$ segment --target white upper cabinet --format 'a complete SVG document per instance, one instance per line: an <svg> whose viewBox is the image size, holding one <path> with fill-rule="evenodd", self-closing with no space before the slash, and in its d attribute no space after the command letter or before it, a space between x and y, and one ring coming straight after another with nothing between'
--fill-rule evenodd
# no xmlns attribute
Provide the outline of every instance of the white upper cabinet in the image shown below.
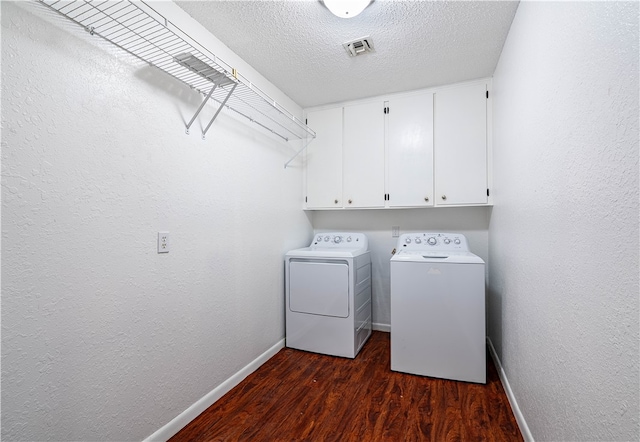
<svg viewBox="0 0 640 442"><path fill-rule="evenodd" d="M487 144L487 85L483 82L452 87L436 91L435 96L434 116L435 188L436 205L463 205L484 204L488 203Z"/></svg>
<svg viewBox="0 0 640 442"><path fill-rule="evenodd" d="M434 181L433 172L433 93L422 93L388 100L387 127L387 189L388 207L411 207L432 206L434 201L433 194Z"/></svg>
<svg viewBox="0 0 640 442"><path fill-rule="evenodd" d="M306 151L306 179L307 183L306 202L307 208L331 208L342 207L342 189L343 185L342 178L342 124L343 112L342 107L311 112L307 116L307 125L316 132L316 137L309 145Z"/></svg>
<svg viewBox="0 0 640 442"><path fill-rule="evenodd" d="M343 206L360 208L373 207L384 207L385 202L384 163L384 106L382 101L344 107L343 146Z"/></svg>
<svg viewBox="0 0 640 442"><path fill-rule="evenodd" d="M399 94L307 112L307 125L318 133L307 149L306 162L306 209L434 207L482 205L489 204L489 134L487 122L490 110L488 96L488 80L478 81L436 88L426 91Z"/></svg>

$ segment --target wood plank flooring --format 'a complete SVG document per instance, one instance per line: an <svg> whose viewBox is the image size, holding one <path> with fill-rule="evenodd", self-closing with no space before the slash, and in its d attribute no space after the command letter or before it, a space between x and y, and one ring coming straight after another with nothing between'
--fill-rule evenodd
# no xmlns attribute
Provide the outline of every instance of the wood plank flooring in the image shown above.
<svg viewBox="0 0 640 442"><path fill-rule="evenodd" d="M383 332L374 332L368 342L354 360L311 353L285 348L174 436L170 441L345 441L523 441L491 357L487 354L487 384L483 385L429 378L390 371L390 335Z"/></svg>

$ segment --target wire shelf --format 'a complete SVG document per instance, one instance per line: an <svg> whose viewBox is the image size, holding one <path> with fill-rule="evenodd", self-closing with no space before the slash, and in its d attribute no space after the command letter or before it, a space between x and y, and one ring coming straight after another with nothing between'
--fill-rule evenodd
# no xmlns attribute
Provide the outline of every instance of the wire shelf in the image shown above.
<svg viewBox="0 0 640 442"><path fill-rule="evenodd" d="M138 58L158 68L212 99L222 106L239 114L285 140L315 138L315 132L245 78L144 2L120 0L38 0L44 4L80 25L93 35L97 35Z"/></svg>

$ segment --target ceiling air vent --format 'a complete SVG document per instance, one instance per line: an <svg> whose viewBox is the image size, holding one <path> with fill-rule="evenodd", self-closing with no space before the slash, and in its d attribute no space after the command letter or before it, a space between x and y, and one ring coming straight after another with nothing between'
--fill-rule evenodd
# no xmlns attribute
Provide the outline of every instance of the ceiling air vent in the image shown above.
<svg viewBox="0 0 640 442"><path fill-rule="evenodd" d="M352 57L365 54L365 53L373 51L374 47L371 37L367 36L368 37L363 37L347 42L343 43L343 46L349 54Z"/></svg>

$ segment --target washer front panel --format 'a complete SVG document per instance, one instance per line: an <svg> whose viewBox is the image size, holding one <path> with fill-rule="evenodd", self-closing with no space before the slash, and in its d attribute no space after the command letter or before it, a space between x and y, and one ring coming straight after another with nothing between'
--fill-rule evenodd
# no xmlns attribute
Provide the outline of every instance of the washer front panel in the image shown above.
<svg viewBox="0 0 640 442"><path fill-rule="evenodd" d="M416 262L401 262L391 261L391 369L395 371L447 379L481 383L486 383L484 264Z"/></svg>

